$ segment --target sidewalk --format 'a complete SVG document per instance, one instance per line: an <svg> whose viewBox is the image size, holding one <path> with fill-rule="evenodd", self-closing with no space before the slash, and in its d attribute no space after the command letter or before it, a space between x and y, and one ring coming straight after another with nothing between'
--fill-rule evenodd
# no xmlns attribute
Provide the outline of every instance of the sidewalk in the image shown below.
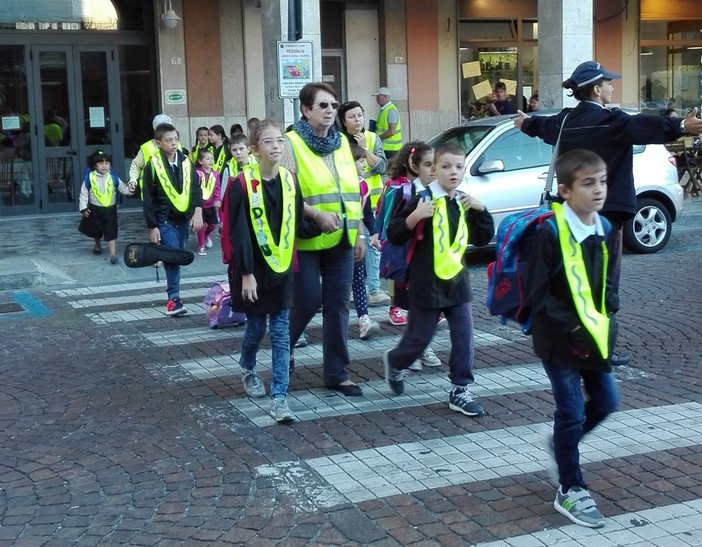
<svg viewBox="0 0 702 547"><path fill-rule="evenodd" d="M128 210L119 212L119 236L117 240L117 254L120 262L116 265L110 265L106 244L103 244L103 253L98 256L92 255L93 241L77 231L80 218L79 213L0 219L0 290L7 290L45 286L49 287L77 283L94 283L99 278L112 283L156 279L156 268L150 267L137 269L127 268L123 261L124 248L130 242L148 242L148 234L141 210ZM206 257L196 255L193 264L183 268L182 277L186 277L221 274L226 279L226 267L222 264L218 236L213 237L215 244ZM192 233L187 248L196 252L196 237ZM159 273L162 280L166 278L162 268Z"/></svg>

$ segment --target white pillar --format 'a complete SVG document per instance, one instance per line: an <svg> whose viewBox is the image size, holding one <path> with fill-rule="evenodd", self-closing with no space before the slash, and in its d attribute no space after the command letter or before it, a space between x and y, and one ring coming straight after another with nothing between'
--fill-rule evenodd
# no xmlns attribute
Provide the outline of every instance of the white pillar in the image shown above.
<svg viewBox="0 0 702 547"><path fill-rule="evenodd" d="M561 86L562 82L570 77L575 67L585 61L594 59L593 0L539 0L538 7L539 35L539 100L545 108L558 108L575 105L577 101L567 96Z"/></svg>

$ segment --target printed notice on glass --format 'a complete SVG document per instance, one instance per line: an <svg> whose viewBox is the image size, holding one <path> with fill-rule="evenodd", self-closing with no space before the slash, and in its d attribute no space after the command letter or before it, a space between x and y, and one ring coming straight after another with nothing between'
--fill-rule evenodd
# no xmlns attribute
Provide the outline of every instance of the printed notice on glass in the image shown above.
<svg viewBox="0 0 702 547"><path fill-rule="evenodd" d="M481 75L480 62L478 61L473 61L471 62L465 62L461 64L462 68L463 78L476 77Z"/></svg>
<svg viewBox="0 0 702 547"><path fill-rule="evenodd" d="M16 130L20 130L20 116L3 116L1 122L2 120L2 131Z"/></svg>
<svg viewBox="0 0 702 547"><path fill-rule="evenodd" d="M105 128L105 115L103 107L89 107L89 126L92 128Z"/></svg>
<svg viewBox="0 0 702 547"><path fill-rule="evenodd" d="M313 64L312 47L312 42L304 41L287 42L279 41L277 44L277 50L279 93L279 98L298 98L300 90L307 84L313 82L312 68Z"/></svg>
<svg viewBox="0 0 702 547"><path fill-rule="evenodd" d="M488 96L492 94L492 88L489 81L487 79L473 86L472 87L476 100L478 100L484 97Z"/></svg>

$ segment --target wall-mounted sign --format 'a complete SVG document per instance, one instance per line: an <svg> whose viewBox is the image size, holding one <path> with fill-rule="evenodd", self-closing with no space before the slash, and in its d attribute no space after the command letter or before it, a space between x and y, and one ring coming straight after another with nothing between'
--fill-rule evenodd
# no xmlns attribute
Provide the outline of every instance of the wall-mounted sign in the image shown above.
<svg viewBox="0 0 702 547"><path fill-rule="evenodd" d="M164 93L165 100L165 104L170 105L178 105L186 103L186 91L183 89L176 90L165 90Z"/></svg>
<svg viewBox="0 0 702 547"><path fill-rule="evenodd" d="M312 65L313 67L312 42L305 41L285 42L279 41L277 50L279 91L279 98L298 98L300 90L308 83L313 82Z"/></svg>

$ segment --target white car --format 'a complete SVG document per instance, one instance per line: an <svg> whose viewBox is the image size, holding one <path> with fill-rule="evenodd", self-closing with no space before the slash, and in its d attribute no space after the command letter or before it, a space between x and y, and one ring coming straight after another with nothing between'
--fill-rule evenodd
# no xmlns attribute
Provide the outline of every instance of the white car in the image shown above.
<svg viewBox="0 0 702 547"><path fill-rule="evenodd" d="M499 116L473 120L446 130L428 141L434 147L446 142L453 142L461 146L466 154L467 170L459 189L469 193L484 203L493 215L496 227L507 214L538 206L544 187L553 148L540 139L531 137L514 128L513 116ZM624 244L629 250L639 253L653 253L663 249L670 237L673 223L682 214L683 190L679 183L674 156L662 145L635 145L633 166L637 201L637 211L633 218L624 225Z"/></svg>

